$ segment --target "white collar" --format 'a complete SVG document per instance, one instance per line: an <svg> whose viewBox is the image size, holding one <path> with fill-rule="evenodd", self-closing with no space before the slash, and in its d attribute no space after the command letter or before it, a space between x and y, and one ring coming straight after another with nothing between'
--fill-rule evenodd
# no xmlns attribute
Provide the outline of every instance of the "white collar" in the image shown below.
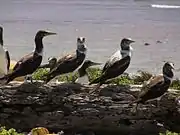
<svg viewBox="0 0 180 135"><path fill-rule="evenodd" d="M163 76L167 79L171 81L174 79L170 77L168 77L168 76L164 74Z"/></svg>

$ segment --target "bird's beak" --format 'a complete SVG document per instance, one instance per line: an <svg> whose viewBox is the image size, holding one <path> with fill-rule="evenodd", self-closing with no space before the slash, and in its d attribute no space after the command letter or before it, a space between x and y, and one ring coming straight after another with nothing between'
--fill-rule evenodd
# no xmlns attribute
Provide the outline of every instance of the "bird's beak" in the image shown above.
<svg viewBox="0 0 180 135"><path fill-rule="evenodd" d="M99 63L93 62L92 61L91 66L100 65L103 63Z"/></svg>
<svg viewBox="0 0 180 135"><path fill-rule="evenodd" d="M170 63L172 69L174 70L175 68L173 63Z"/></svg>
<svg viewBox="0 0 180 135"><path fill-rule="evenodd" d="M130 43L134 43L136 41L132 40L131 39Z"/></svg>
<svg viewBox="0 0 180 135"><path fill-rule="evenodd" d="M48 33L47 31L46 36L51 35L57 35L57 33L49 32Z"/></svg>

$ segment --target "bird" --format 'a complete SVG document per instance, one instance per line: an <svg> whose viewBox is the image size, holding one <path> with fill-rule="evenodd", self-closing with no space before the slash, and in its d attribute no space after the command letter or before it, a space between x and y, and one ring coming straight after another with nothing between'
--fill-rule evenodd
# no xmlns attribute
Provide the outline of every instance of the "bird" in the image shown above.
<svg viewBox="0 0 180 135"><path fill-rule="evenodd" d="M115 78L116 77L120 75L127 69L129 65L131 60L132 52L133 49L130 44L136 42L129 38L123 38L120 43L121 51L120 49L113 54L110 58L105 64L102 70L101 76L89 83L89 85L96 83L98 83L95 89L89 93L93 93L99 89L101 85L107 81L109 79Z"/></svg>
<svg viewBox="0 0 180 135"><path fill-rule="evenodd" d="M67 54L67 55L63 57L58 60L56 65L46 76L45 84L46 83L47 83L52 79L57 76L63 74L77 71L83 64L85 60L87 51L87 48L85 44L85 38L83 37L78 37L77 40L77 48L75 52L70 54Z"/></svg>
<svg viewBox="0 0 180 135"><path fill-rule="evenodd" d="M89 83L88 73L87 73L86 69L90 67L91 66L99 65L102 63L97 63L90 60L85 60L85 61L81 68L79 68L78 73L78 78L74 81L77 83L82 83L80 84L85 83L83 84L88 83Z"/></svg>
<svg viewBox="0 0 180 135"><path fill-rule="evenodd" d="M1 80L5 79L6 80L5 84L7 84L11 81L18 77L28 75L33 73L40 65L42 61L43 55L43 49L44 49L43 45L43 41L42 41L45 36L54 35L57 33L48 32L43 30L39 30L36 34L35 39L35 49L32 53L28 54L23 57L18 61L17 62L13 69L13 71L2 77L0 79Z"/></svg>
<svg viewBox="0 0 180 135"><path fill-rule="evenodd" d="M3 27L0 26L0 74L3 75L7 74L9 70L10 64L10 56L8 51L4 48L3 35Z"/></svg>
<svg viewBox="0 0 180 135"><path fill-rule="evenodd" d="M138 96L136 100L130 103L130 105L136 103L135 107L133 108L132 112L136 112L137 110L138 104L142 103L143 105L146 101L150 100L155 99L162 96L167 91L171 84L174 74L173 72L174 68L174 64L171 62L166 62L163 66L162 72L164 73L156 76L152 76L148 81L144 83Z"/></svg>
<svg viewBox="0 0 180 135"><path fill-rule="evenodd" d="M53 57L49 57L48 60L48 64L44 64L39 66L38 69L43 68L49 68L50 70L50 71L56 66L57 62L57 58Z"/></svg>

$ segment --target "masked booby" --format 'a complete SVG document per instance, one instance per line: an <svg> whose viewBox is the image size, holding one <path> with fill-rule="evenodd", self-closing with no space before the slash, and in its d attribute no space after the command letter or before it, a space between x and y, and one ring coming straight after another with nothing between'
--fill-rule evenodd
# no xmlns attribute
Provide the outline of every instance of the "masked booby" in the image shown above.
<svg viewBox="0 0 180 135"><path fill-rule="evenodd" d="M85 45L85 38L83 37L78 37L77 40L77 47L76 52L72 53L74 54L69 54L59 59L55 67L47 74L47 78L45 82L46 83L47 83L52 79L57 76L63 74L77 71L83 64L86 56L87 49Z"/></svg>
<svg viewBox="0 0 180 135"><path fill-rule="evenodd" d="M3 76L8 73L10 65L10 59L9 52L5 49L3 45L4 45L3 40L3 29L0 25L0 77L2 75Z"/></svg>
<svg viewBox="0 0 180 135"><path fill-rule="evenodd" d="M75 82L78 83L82 83L80 84L84 83L82 84L89 83L88 73L87 73L86 69L92 66L99 65L102 63L97 63L90 60L85 60L85 61L81 68L79 68L78 73L78 77Z"/></svg>
<svg viewBox="0 0 180 135"><path fill-rule="evenodd" d="M101 76L89 83L90 85L95 83L99 83L98 84L94 90L89 93L92 93L99 89L99 88L106 80L114 78L122 74L128 67L130 63L131 59L132 51L132 46L131 48L130 44L136 41L132 41L134 40L127 38L123 38L120 45L121 46L121 50L116 51L110 58L106 63L102 71Z"/></svg>
<svg viewBox="0 0 180 135"><path fill-rule="evenodd" d="M33 73L40 65L42 61L43 53L43 40L42 42L43 37L50 35L55 35L56 33L47 32L42 30L38 31L35 37L35 51L34 51L31 53L21 58L16 64L13 69L12 73L10 73L1 78L0 79L1 80L5 79L6 81L5 85L6 84L18 77L28 75Z"/></svg>
<svg viewBox="0 0 180 135"><path fill-rule="evenodd" d="M174 74L173 72L174 68L174 64L170 62L166 62L164 65L162 70L163 74L161 75L156 76L152 77L146 82L143 85L141 89L141 91L138 96L137 100L136 100L129 104L137 103L136 104L136 106L134 107L132 112L136 112L137 110L138 104L140 103L144 104L147 101L153 99L155 99L161 96L166 92L167 92L167 91L171 84Z"/></svg>

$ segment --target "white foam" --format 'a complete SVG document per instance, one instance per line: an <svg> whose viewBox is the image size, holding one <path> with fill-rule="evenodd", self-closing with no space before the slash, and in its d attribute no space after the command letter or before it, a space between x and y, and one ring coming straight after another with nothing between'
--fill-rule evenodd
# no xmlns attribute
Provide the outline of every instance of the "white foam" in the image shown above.
<svg viewBox="0 0 180 135"><path fill-rule="evenodd" d="M172 5L165 5L155 4L151 4L151 7L156 8L172 8L170 9L174 8L172 9L179 8L180 8L180 6Z"/></svg>

